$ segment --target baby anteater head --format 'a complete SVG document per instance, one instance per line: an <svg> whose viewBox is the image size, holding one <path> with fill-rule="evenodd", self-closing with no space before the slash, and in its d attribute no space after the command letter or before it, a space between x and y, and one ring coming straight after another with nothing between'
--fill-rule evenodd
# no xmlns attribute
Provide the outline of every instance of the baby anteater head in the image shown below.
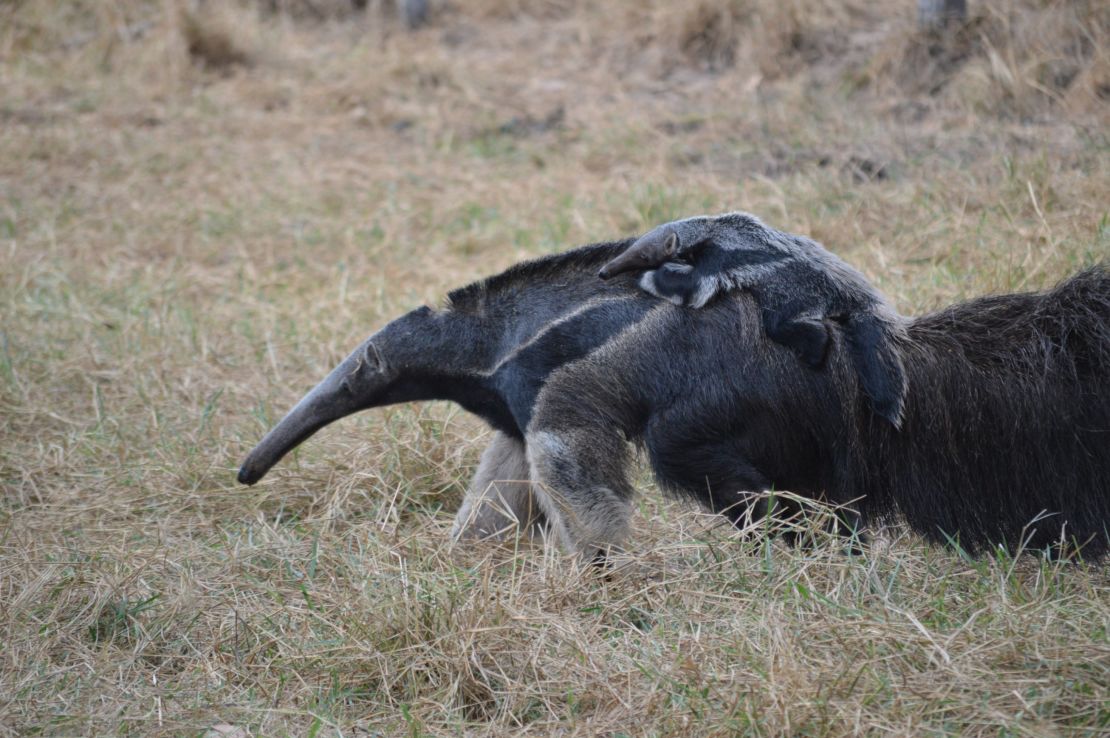
<svg viewBox="0 0 1110 738"><path fill-rule="evenodd" d="M653 230L641 237L618 256L603 266L598 274L602 280L630 271L642 271L656 267L673 258L678 254L680 244L678 234L669 224Z"/></svg>

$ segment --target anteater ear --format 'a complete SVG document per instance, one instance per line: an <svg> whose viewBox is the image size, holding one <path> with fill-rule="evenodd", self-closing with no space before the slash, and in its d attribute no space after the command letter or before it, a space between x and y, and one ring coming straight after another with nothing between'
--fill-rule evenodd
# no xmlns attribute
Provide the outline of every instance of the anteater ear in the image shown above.
<svg viewBox="0 0 1110 738"><path fill-rule="evenodd" d="M672 231L665 236L664 246L663 250L666 258L670 258L677 254L678 250L678 236L676 232Z"/></svg>
<svg viewBox="0 0 1110 738"><path fill-rule="evenodd" d="M379 350L372 341L367 341L365 347L363 357L364 363L374 371L380 371L383 367L384 363L381 354Z"/></svg>

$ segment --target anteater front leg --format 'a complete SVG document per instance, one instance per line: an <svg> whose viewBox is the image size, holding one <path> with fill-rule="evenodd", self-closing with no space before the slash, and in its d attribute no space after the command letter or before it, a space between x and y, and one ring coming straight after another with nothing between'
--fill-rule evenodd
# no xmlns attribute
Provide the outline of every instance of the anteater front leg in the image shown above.
<svg viewBox="0 0 1110 738"><path fill-rule="evenodd" d="M603 561L606 553L620 546L628 534L633 489L627 480L628 446L621 434L607 414L601 386L585 371L562 371L548 382L537 401L536 410L526 436L526 443L537 500L565 549L592 561Z"/></svg>

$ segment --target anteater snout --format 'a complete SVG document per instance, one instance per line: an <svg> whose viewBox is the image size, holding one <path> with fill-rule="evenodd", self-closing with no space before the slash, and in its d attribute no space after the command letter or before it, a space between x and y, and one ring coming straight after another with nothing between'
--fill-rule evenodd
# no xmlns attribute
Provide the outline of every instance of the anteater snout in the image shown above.
<svg viewBox="0 0 1110 738"><path fill-rule="evenodd" d="M240 469L237 476L237 481L242 484L247 485L253 485L257 480L254 470L247 464L244 464Z"/></svg>

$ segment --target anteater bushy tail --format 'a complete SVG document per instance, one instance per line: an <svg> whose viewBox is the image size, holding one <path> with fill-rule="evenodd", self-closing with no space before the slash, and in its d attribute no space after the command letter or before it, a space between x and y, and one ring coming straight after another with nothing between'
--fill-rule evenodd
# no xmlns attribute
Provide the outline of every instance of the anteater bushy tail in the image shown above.
<svg viewBox="0 0 1110 738"><path fill-rule="evenodd" d="M902 432L869 429L861 440L867 451L866 472L854 475L851 494L864 496L875 509L887 506L902 514L913 528L938 543L953 540L972 553L1002 544L1011 550L1056 548L1096 559L1110 551L1110 327L1110 269L1105 265L1085 270L1046 292L990 296L959 303L909 322L903 350L908 388Z"/></svg>

